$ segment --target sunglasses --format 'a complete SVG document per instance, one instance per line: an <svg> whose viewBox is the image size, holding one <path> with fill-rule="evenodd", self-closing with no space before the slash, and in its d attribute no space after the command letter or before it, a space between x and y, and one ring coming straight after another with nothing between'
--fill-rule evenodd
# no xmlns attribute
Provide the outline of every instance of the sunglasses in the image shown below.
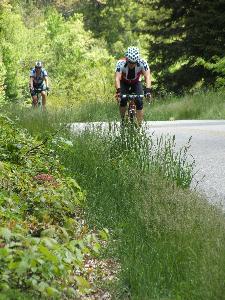
<svg viewBox="0 0 225 300"><path fill-rule="evenodd" d="M128 63L131 64L136 64L138 62L129 61L128 59Z"/></svg>
<svg viewBox="0 0 225 300"><path fill-rule="evenodd" d="M35 69L41 69L43 67L35 67Z"/></svg>

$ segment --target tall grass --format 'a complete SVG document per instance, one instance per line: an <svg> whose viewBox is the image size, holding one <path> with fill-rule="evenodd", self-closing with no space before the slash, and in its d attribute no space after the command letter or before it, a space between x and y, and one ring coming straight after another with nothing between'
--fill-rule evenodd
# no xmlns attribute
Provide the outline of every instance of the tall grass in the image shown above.
<svg viewBox="0 0 225 300"><path fill-rule="evenodd" d="M110 125L108 134L104 134L100 127L98 131L88 130L77 134L62 130L57 133L72 141L73 147L56 147L60 158L70 174L72 174L87 193L87 217L90 224L94 227L108 227L112 232L112 240L109 254L121 262L121 272L118 283L114 288L113 293L115 299L130 299L202 300L208 299L216 300L224 299L225 289L224 279L225 273L225 221L223 212L189 190L188 187L192 179L192 164L187 159L188 144L178 152L174 151L175 139L161 138L157 140L152 136L148 137L144 129L140 132L130 128L121 129ZM67 121L72 120L72 115L67 115L50 113L40 116L21 112L19 119L21 124L34 134L41 131L43 137L47 134L52 135Z"/></svg>
<svg viewBox="0 0 225 300"><path fill-rule="evenodd" d="M176 96L172 96L166 97L162 99L155 99L155 103L151 106L146 106L146 111L145 116L146 120L165 120L200 119L224 119L225 113L225 104L224 106L225 91L209 91L207 92L203 91L199 91L194 94L187 94L181 97Z"/></svg>
<svg viewBox="0 0 225 300"><path fill-rule="evenodd" d="M149 105L145 100L144 105L144 118L146 121L151 120L170 120L193 119L225 119L225 106L224 102L225 96L225 91L207 91L209 92L199 91L198 93L192 94L187 94L184 96L180 97L173 95L161 99L153 95L154 103ZM62 103L61 107L55 106L54 99L49 98L47 103L48 109L48 119L51 118L54 122L56 118L61 121L70 122L81 122L104 121L114 121L120 119L118 105L114 99L109 99L103 102L90 99L83 103L75 103L69 106ZM30 122L34 116L40 117L40 114L32 113L32 118L28 120L31 115L29 105L27 108L15 108L21 111L18 114L23 115L23 119ZM15 109L13 106L13 112Z"/></svg>
<svg viewBox="0 0 225 300"><path fill-rule="evenodd" d="M105 226L113 230L116 242L111 244L114 249L114 255L120 260L122 268L120 280L114 294L116 299L174 299L223 299L225 290L223 278L225 274L225 254L223 250L225 245L225 222L223 213L217 208L212 206L186 188L191 182L190 164L182 153L174 155L173 140L158 143L158 146L142 132L126 131L119 132L113 130L108 136L102 136L102 132L97 133L87 131L71 138L74 145L69 151L63 152L62 158L71 173L79 179L81 185L87 190L88 212L89 222L96 226Z"/></svg>
<svg viewBox="0 0 225 300"><path fill-rule="evenodd" d="M190 93L183 96L169 95L163 98L160 98L153 94L153 104L148 104L145 100L144 103L145 120L174 120L197 119L225 119L225 107L224 103L225 95L225 90L217 91L199 91L191 94ZM98 102L89 100L84 105L75 105L73 111L73 117L74 121L109 121L118 120L119 118L118 104L112 99L107 102Z"/></svg>

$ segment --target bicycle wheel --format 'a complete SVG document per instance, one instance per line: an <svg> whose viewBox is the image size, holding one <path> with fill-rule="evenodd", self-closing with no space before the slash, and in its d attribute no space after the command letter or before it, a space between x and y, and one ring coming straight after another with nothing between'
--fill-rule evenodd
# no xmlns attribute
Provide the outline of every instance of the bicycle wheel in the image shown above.
<svg viewBox="0 0 225 300"><path fill-rule="evenodd" d="M39 93L37 94L38 102L38 107L41 111L42 109L42 97L41 93Z"/></svg>
<svg viewBox="0 0 225 300"><path fill-rule="evenodd" d="M132 123L136 122L136 107L135 103L130 103L128 107L128 117L130 122Z"/></svg>

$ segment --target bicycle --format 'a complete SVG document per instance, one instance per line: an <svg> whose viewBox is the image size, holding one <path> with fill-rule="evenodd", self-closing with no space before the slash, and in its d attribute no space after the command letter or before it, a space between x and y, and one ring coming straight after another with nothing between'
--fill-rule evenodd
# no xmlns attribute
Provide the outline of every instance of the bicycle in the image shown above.
<svg viewBox="0 0 225 300"><path fill-rule="evenodd" d="M41 88L35 88L35 92L37 97L37 108L41 110L42 111L43 111L43 107L42 98L41 92L44 90ZM32 102L32 107L35 108L33 101ZM47 90L47 94L48 96L48 92Z"/></svg>
<svg viewBox="0 0 225 300"><path fill-rule="evenodd" d="M131 123L132 124L136 124L137 126L137 115L135 99L136 101L139 98L143 99L144 97L144 95L130 94L122 94L121 97L121 99L126 99L128 103L128 105L127 112L125 118L126 116L126 121Z"/></svg>

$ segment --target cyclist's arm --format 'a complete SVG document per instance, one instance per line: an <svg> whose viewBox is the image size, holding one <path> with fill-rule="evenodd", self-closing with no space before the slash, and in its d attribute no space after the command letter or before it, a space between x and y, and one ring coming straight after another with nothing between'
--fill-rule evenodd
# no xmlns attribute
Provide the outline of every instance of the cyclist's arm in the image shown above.
<svg viewBox="0 0 225 300"><path fill-rule="evenodd" d="M35 87L33 85L34 77L30 76L30 80L29 85L30 89L33 89Z"/></svg>
<svg viewBox="0 0 225 300"><path fill-rule="evenodd" d="M46 76L44 76L44 80L45 80L46 87L50 87L49 86L48 82L49 83L48 81L48 77Z"/></svg>
<svg viewBox="0 0 225 300"><path fill-rule="evenodd" d="M116 72L115 75L115 83L116 91L119 87L120 89L120 82L122 78L122 73L120 72Z"/></svg>
<svg viewBox="0 0 225 300"><path fill-rule="evenodd" d="M151 77L150 70L146 70L148 71L143 71L143 75L145 79L146 88L151 88Z"/></svg>

